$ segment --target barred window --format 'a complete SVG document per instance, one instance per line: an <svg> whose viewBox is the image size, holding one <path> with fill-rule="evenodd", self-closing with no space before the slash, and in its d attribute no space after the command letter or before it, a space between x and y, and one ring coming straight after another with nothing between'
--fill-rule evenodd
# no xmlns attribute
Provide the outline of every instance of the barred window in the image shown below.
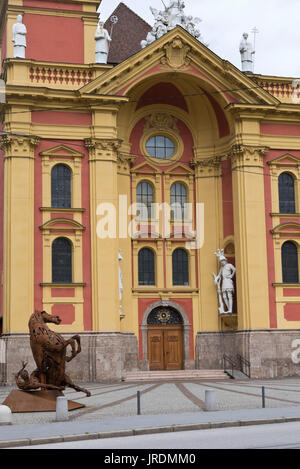
<svg viewBox="0 0 300 469"><path fill-rule="evenodd" d="M173 285L182 285L186 286L189 285L189 265L188 256L187 252L183 249L179 248L174 251L172 255L172 265L173 281Z"/></svg>
<svg viewBox="0 0 300 469"><path fill-rule="evenodd" d="M299 283L298 257L298 252L297 245L290 241L286 241L282 246L281 253L282 251L282 279L283 283Z"/></svg>
<svg viewBox="0 0 300 469"><path fill-rule="evenodd" d="M187 199L187 191L185 186L181 183L174 183L171 187L171 201L170 199L171 205L171 219L176 220L182 220L186 219Z"/></svg>
<svg viewBox="0 0 300 469"><path fill-rule="evenodd" d="M58 238L53 241L52 248L52 283L72 283L72 245L70 241L65 238Z"/></svg>
<svg viewBox="0 0 300 469"><path fill-rule="evenodd" d="M294 180L293 176L287 173L281 173L278 179L279 191L279 213L295 213L296 210L295 205L295 193Z"/></svg>
<svg viewBox="0 0 300 469"><path fill-rule="evenodd" d="M68 167L63 164L58 164L53 167L51 174L51 206L54 208L71 208L71 171Z"/></svg>
<svg viewBox="0 0 300 469"><path fill-rule="evenodd" d="M148 248L142 248L138 254L138 281L139 285L155 285L155 256L152 250Z"/></svg>
<svg viewBox="0 0 300 469"><path fill-rule="evenodd" d="M139 218L142 219L152 219L153 217L153 206L154 200L153 189L152 185L146 182L142 182L138 184L137 189L137 204L141 204L140 209L140 213Z"/></svg>

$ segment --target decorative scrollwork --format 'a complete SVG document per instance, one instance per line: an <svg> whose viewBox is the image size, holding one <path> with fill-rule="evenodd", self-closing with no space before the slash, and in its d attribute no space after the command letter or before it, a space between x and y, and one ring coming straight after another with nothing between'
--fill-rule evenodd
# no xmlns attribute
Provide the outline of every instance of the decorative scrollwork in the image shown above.
<svg viewBox="0 0 300 469"><path fill-rule="evenodd" d="M158 307L154 309L153 309L149 316L148 315L147 324L150 325L181 325L183 324L183 320L179 312L173 308L171 307Z"/></svg>

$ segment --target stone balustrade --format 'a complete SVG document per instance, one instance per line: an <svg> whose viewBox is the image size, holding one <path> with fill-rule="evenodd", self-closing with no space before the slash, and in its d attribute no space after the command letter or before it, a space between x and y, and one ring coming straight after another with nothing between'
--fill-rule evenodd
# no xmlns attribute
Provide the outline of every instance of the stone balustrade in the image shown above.
<svg viewBox="0 0 300 469"><path fill-rule="evenodd" d="M293 103L295 99L300 100L300 79L298 80L291 78L287 78L267 77L256 75L255 79L261 87L278 99L280 101L284 103Z"/></svg>
<svg viewBox="0 0 300 469"><path fill-rule="evenodd" d="M65 64L30 60L6 59L4 62L4 77L7 85L32 86L39 86L58 89L78 89L92 81L106 71L112 67L108 65L88 64L84 65L78 64Z"/></svg>

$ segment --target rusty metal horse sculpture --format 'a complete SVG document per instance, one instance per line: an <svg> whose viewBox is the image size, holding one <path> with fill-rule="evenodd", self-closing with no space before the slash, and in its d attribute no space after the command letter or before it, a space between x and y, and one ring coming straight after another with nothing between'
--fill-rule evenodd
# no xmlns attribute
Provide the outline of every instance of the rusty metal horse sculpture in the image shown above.
<svg viewBox="0 0 300 469"><path fill-rule="evenodd" d="M33 356L37 366L37 369L33 371L29 379L24 375L24 369L27 364L23 364L22 370L16 375L16 381L19 388L24 390L24 378L20 381L20 376L25 377L26 389L36 389L39 383L42 389L63 389L66 387L71 387L77 391L81 391L90 396L89 391L74 384L68 375L65 374L65 366L66 362L70 362L74 357L80 353L81 349L80 336L76 335L66 340L58 333L50 330L46 323L60 324L61 320L59 316L50 315L45 311L35 311L31 316L28 323L30 334L30 343ZM71 346L71 355L67 357L67 347ZM29 386L32 382L32 387Z"/></svg>

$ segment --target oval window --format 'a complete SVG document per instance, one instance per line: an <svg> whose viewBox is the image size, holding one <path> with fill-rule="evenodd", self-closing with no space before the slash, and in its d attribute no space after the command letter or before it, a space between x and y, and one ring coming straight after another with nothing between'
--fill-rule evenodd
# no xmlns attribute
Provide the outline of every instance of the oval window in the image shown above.
<svg viewBox="0 0 300 469"><path fill-rule="evenodd" d="M162 135L152 136L147 142L146 145L146 149L149 155L153 157L153 158L162 159L167 159L173 156L173 155L175 151L175 145L171 139Z"/></svg>

